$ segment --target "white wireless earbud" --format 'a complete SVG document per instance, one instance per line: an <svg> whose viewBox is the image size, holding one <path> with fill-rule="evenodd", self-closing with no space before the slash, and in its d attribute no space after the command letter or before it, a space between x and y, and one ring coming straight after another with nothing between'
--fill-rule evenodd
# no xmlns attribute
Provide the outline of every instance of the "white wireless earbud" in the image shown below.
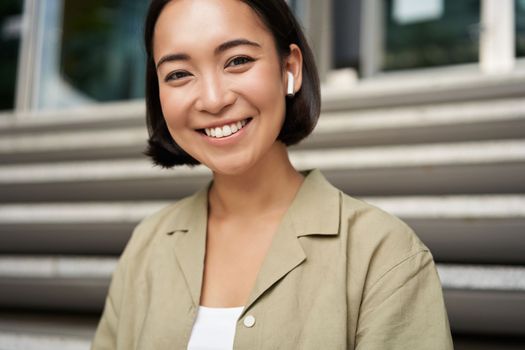
<svg viewBox="0 0 525 350"><path fill-rule="evenodd" d="M287 86L287 97L293 97L294 95L294 77L292 73L293 72L288 71L287 73L288 77Z"/></svg>

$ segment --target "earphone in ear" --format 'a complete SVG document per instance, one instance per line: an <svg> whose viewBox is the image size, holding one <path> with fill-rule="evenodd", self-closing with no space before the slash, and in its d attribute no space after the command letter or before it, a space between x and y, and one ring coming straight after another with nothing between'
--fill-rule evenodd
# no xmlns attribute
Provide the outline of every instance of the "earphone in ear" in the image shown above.
<svg viewBox="0 0 525 350"><path fill-rule="evenodd" d="M294 77L292 73L293 72L288 71L287 74L288 78L287 83L287 97L293 97L294 95Z"/></svg>

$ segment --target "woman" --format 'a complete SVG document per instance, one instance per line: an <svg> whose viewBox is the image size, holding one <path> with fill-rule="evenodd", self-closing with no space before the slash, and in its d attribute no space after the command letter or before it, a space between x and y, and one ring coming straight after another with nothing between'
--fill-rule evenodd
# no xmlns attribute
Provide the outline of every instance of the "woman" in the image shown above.
<svg viewBox="0 0 525 350"><path fill-rule="evenodd" d="M298 25L283 0L153 0L150 6L145 35L148 58L146 103L150 136L148 153L156 164L167 167L183 164L203 164L213 171L213 181L195 195L181 200L146 219L137 227L121 258L114 274L104 311L93 344L95 349L452 349L450 333L440 285L431 254L404 223L380 210L346 195L330 185L318 170L300 173L290 164L286 146L297 143L311 132L319 115L319 83L311 52Z"/></svg>

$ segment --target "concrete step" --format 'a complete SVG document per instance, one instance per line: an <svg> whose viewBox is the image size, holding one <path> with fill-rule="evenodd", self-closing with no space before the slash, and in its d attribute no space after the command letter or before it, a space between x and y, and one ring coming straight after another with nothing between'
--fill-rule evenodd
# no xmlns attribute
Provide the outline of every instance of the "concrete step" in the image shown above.
<svg viewBox="0 0 525 350"><path fill-rule="evenodd" d="M411 73L404 71L379 74L374 77L353 82L343 81L324 85L321 92L323 99L323 111L354 110L360 110L384 107L391 108L398 106L410 106L470 101L483 101L500 98L523 97L525 84L525 70L514 70L512 74L494 75L479 74L477 68L471 69L460 65L456 67L456 74L444 74L439 70L432 69L415 71Z"/></svg>
<svg viewBox="0 0 525 350"><path fill-rule="evenodd" d="M4 311L0 313L0 348L12 350L17 349L54 350L58 349L65 350L88 350L99 318L98 314L90 315L68 314L44 313L8 312Z"/></svg>
<svg viewBox="0 0 525 350"><path fill-rule="evenodd" d="M32 162L89 159L128 158L141 156L146 146L147 134L145 126L132 127L106 128L99 130L75 130L39 132L1 136L0 143L0 161L5 164L12 163L27 163Z"/></svg>
<svg viewBox="0 0 525 350"><path fill-rule="evenodd" d="M499 140L490 141L394 146L295 151L291 153L292 162L299 169L320 168L335 185L351 195L405 195L421 193L432 194L475 193L525 193L525 140ZM178 198L192 193L210 180L210 171L203 167L190 168L186 167L169 170L155 168L145 159L114 159L102 161L67 162L0 166L0 190L1 202L114 200L167 199Z"/></svg>
<svg viewBox="0 0 525 350"><path fill-rule="evenodd" d="M379 145L466 141L516 138L525 137L525 100L512 98L508 99L390 108L378 108L373 110L324 112L312 136L294 148L299 149L346 147ZM31 118L16 125L0 125L0 162L6 164L11 163L48 162L80 160L140 157L146 146L147 134L143 119L144 107L138 104L133 104L126 108L128 115L122 113L115 117L106 110L99 111L105 119L95 116L90 119L81 119L76 123L72 123L72 118L52 118L46 122L44 116L35 121Z"/></svg>
<svg viewBox="0 0 525 350"><path fill-rule="evenodd" d="M504 264L525 264L525 241L524 237L525 217L525 197L521 195L510 195L506 196L488 195L462 196L416 196L394 197L364 197L366 201L383 209L401 218L411 226L424 243L430 248L436 261L441 262Z"/></svg>
<svg viewBox="0 0 525 350"><path fill-rule="evenodd" d="M525 266L470 266L446 264L438 264L438 270L444 289L444 295L451 328L455 334L476 334L521 337L525 336L525 292Z"/></svg>
<svg viewBox="0 0 525 350"><path fill-rule="evenodd" d="M0 299L0 306L14 309L84 311L101 312L112 270L116 263L116 258L94 257L90 258L82 257L45 256L41 257L0 256L0 285L2 292ZM438 264L438 269L445 292L447 307L453 330L465 332L488 332L492 334L500 333L524 336L525 330L522 326L525 322L525 266L473 266Z"/></svg>
<svg viewBox="0 0 525 350"><path fill-rule="evenodd" d="M113 257L74 257L52 256L0 256L0 288L2 292L0 298L0 308L12 309L35 310L71 312L98 312L102 310L111 275L116 265L117 259Z"/></svg>
<svg viewBox="0 0 525 350"><path fill-rule="evenodd" d="M12 350L16 350L20 349L27 350L54 350L58 349L63 350L90 350L91 338L85 337L66 336L50 334L34 333L30 331L17 332L3 331L0 330L0 343L1 349Z"/></svg>
<svg viewBox="0 0 525 350"><path fill-rule="evenodd" d="M31 134L38 136L38 132L48 133L68 131L93 130L103 130L107 128L117 129L121 127L134 127L144 125L145 107L144 99L140 100L108 103L62 109L34 111L13 113L4 113L0 119L0 136Z"/></svg>
<svg viewBox="0 0 525 350"><path fill-rule="evenodd" d="M28 254L120 254L137 223L146 216L165 206L167 202L151 202L95 203L22 204L18 205L0 205L0 253Z"/></svg>
<svg viewBox="0 0 525 350"><path fill-rule="evenodd" d="M523 98L513 99L490 100L389 108L378 108L357 111L347 110L323 113L313 134L304 142L303 148L315 148L369 146L396 144L428 143L520 138L525 137L525 102Z"/></svg>
<svg viewBox="0 0 525 350"><path fill-rule="evenodd" d="M525 242L523 228L525 224L525 195L478 195L476 196L442 196L364 197L360 198L404 219L432 251L436 261L470 263L492 263L525 264ZM141 202L55 203L6 204L0 205L0 253L27 254L119 254L137 222L169 203L162 201L147 201Z"/></svg>
<svg viewBox="0 0 525 350"><path fill-rule="evenodd" d="M462 334L454 333L453 336L454 349L458 350L520 350L525 349L525 337L514 337L506 335L501 335L471 334Z"/></svg>

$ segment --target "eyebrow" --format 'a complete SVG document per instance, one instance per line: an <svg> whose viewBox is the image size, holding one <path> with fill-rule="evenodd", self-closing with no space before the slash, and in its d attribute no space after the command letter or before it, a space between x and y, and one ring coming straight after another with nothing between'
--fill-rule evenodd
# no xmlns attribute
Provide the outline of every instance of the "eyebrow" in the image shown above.
<svg viewBox="0 0 525 350"><path fill-rule="evenodd" d="M262 46L255 42L245 39L236 39L225 42L221 44L214 50L214 54L217 55L223 52L238 46L243 46L243 45L256 47L260 48ZM177 53L173 54L169 54L162 57L158 62L155 69L158 69L160 65L166 62L181 61L186 61L190 59L190 55L183 53Z"/></svg>
<svg viewBox="0 0 525 350"><path fill-rule="evenodd" d="M157 71L161 64L162 64L166 62L179 61L186 61L190 59L189 55L180 53L176 54L169 54L162 57L157 64L156 67Z"/></svg>
<svg viewBox="0 0 525 350"><path fill-rule="evenodd" d="M216 55L235 47L244 45L256 47L260 48L261 47L258 43L245 39L233 39L235 40L228 41L223 43L217 47L214 51Z"/></svg>

